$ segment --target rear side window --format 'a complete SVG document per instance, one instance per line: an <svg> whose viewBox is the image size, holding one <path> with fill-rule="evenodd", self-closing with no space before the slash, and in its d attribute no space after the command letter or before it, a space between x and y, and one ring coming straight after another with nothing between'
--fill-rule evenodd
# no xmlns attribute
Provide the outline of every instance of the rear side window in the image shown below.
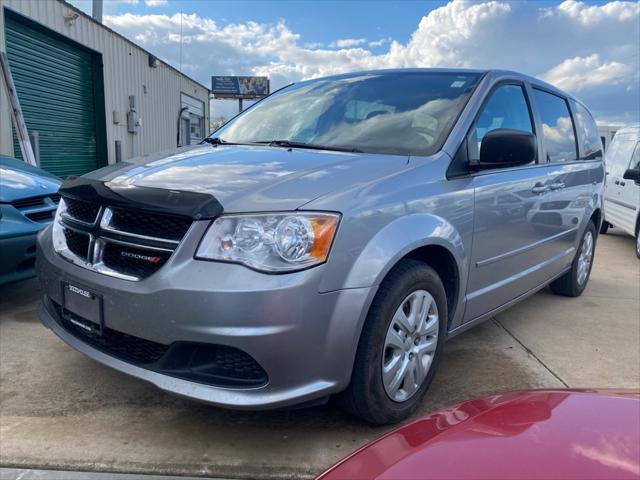
<svg viewBox="0 0 640 480"><path fill-rule="evenodd" d="M542 132L546 153L547 161L554 162L572 161L578 159L576 148L576 141L573 124L566 99L534 88L534 98L537 109L539 111L542 124Z"/></svg>
<svg viewBox="0 0 640 480"><path fill-rule="evenodd" d="M603 154L603 148L596 124L588 110L584 106L577 102L572 102L574 108L577 131L580 145L582 146L583 152L582 158L588 160L602 158Z"/></svg>
<svg viewBox="0 0 640 480"><path fill-rule="evenodd" d="M469 155L472 160L479 160L479 153L482 140L487 133L496 129L511 129L520 130L533 133L533 129L529 110L522 86L516 85L504 85L497 88L492 94L490 98L484 107L475 124L475 136L469 143Z"/></svg>

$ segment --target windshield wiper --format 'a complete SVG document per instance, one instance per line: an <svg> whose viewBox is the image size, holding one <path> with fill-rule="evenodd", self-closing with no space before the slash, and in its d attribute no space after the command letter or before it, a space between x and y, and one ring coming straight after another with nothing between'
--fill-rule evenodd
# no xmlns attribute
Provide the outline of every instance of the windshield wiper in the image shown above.
<svg viewBox="0 0 640 480"><path fill-rule="evenodd" d="M229 143L225 141L218 137L205 137L202 141L201 143L206 143L214 145L220 145L227 144Z"/></svg>
<svg viewBox="0 0 640 480"><path fill-rule="evenodd" d="M350 147L329 146L286 140L271 140L269 141L258 141L252 143L259 144L266 144L272 146L276 146L288 148L294 148L311 149L320 150L339 151L357 153L361 153L362 151L356 148Z"/></svg>
<svg viewBox="0 0 640 480"><path fill-rule="evenodd" d="M218 137L206 137L200 142L202 143L206 143L210 144L214 146L223 145L253 145L253 143L248 143L232 142L226 141Z"/></svg>

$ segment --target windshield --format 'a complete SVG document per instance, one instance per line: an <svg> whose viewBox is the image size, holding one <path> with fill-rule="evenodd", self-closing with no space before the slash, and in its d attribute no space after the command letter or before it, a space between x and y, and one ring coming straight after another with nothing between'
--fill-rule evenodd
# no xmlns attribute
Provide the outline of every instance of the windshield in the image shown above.
<svg viewBox="0 0 640 480"><path fill-rule="evenodd" d="M429 155L435 153L441 146L480 77L479 73L389 72L358 75L308 81L288 87L259 102L216 132L215 137L230 143L284 142L366 152L405 155Z"/></svg>

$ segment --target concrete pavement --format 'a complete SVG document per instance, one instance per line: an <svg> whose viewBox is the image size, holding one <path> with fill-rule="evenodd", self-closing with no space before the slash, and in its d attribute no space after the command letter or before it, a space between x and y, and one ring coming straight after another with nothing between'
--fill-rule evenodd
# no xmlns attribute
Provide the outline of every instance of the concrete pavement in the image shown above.
<svg viewBox="0 0 640 480"><path fill-rule="evenodd" d="M304 410L252 413L227 411L172 396L150 385L108 369L69 348L36 321L35 308L39 294L34 280L0 289L0 466L11 467L266 479L311 477L389 428L373 428L345 414L331 404ZM418 414L423 414L468 398L511 389L554 387L640 387L640 264L633 252L633 239L614 233L600 237L592 279L584 295L578 299L560 298L545 290L493 319L449 341L439 373Z"/></svg>

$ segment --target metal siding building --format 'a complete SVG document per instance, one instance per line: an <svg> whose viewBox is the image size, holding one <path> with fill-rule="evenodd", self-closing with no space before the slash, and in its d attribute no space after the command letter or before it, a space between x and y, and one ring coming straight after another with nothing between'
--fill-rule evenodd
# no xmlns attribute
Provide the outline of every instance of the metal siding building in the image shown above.
<svg viewBox="0 0 640 480"><path fill-rule="evenodd" d="M28 129L38 132L41 166L63 176L80 173L116 161L116 142L120 142L122 159L173 148L179 143L188 145L209 132L209 89L159 60L155 61L151 54L62 0L0 0L0 49L7 53ZM0 154L21 156L13 134L8 100L3 87L0 96ZM137 134L130 133L127 124L127 114L130 109L130 96L135 96L135 108L142 122Z"/></svg>

